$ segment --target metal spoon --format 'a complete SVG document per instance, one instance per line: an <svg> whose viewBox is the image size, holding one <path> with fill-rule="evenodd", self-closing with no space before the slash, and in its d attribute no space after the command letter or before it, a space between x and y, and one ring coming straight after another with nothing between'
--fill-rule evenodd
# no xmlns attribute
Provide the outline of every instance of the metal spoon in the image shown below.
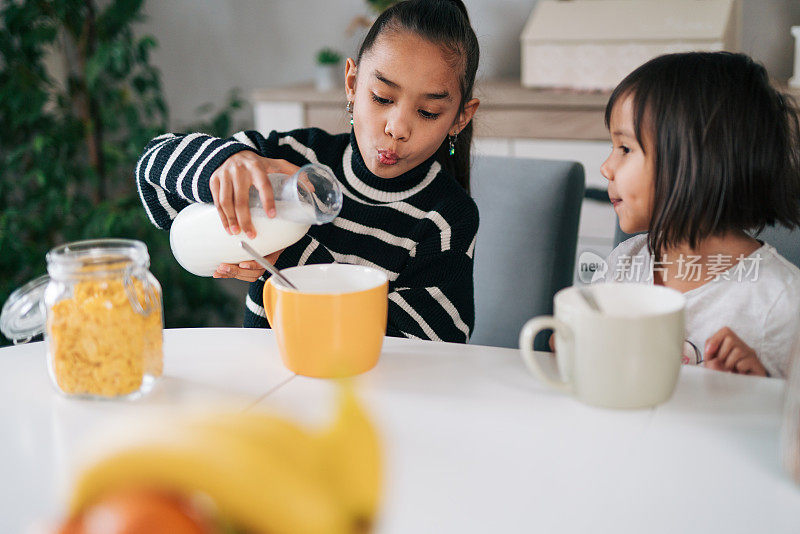
<svg viewBox="0 0 800 534"><path fill-rule="evenodd" d="M579 288L579 292L585 301L591 309L599 313L603 313L591 290L585 287Z"/></svg>
<svg viewBox="0 0 800 534"><path fill-rule="evenodd" d="M289 281L286 277L281 274L280 270L268 262L267 262L249 245L243 241L240 241L240 244L243 249L250 254L257 263L264 268L282 284L294 290L299 290L296 286Z"/></svg>

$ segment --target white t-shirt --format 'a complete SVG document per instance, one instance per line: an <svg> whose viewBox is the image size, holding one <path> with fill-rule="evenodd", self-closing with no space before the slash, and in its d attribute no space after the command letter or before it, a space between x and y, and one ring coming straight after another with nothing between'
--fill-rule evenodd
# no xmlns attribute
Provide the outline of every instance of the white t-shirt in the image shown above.
<svg viewBox="0 0 800 534"><path fill-rule="evenodd" d="M764 244L749 256L741 258L719 256L710 258L714 262L709 273L717 276L699 287L684 293L687 300L686 317L687 338L702 353L707 339L723 327L728 327L755 351L770 376L785 377L788 372L792 353L800 336L800 269L784 258L770 244ZM592 282L625 282L653 284L653 269L664 269L663 263L655 265L647 248L647 234L641 234L628 239L613 250L607 260L608 269L596 272ZM673 261L682 271L678 275L694 276L699 280L699 257L690 256ZM671 262L671 258L665 258L664 262Z"/></svg>

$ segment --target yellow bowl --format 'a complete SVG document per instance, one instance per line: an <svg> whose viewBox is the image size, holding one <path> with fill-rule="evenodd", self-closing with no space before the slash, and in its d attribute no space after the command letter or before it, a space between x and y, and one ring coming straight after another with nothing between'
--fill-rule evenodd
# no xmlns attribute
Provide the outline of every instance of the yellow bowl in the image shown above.
<svg viewBox="0 0 800 534"><path fill-rule="evenodd" d="M263 301L267 317L274 331L283 361L287 368L298 374L312 377L331 378L350 376L364 372L374 367L379 358L386 330L388 309L388 282L385 274L373 268L343 264L321 264L301 266L280 271L298 290L287 288L271 277L264 286Z"/></svg>

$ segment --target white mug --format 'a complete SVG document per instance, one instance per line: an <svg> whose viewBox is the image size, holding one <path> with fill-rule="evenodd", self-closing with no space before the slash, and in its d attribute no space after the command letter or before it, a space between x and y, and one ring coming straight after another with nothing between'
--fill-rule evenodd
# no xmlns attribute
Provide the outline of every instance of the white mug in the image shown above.
<svg viewBox="0 0 800 534"><path fill-rule="evenodd" d="M531 373L553 388L572 395L586 404L611 408L642 408L655 406L669 399L676 385L681 365L683 344L685 336L685 297L678 291L654 285L609 283L583 287L570 287L557 292L554 301L555 316L542 316L531 319L522 328L519 341L522 357ZM555 331L556 356L561 380L553 378L541 367L532 348L533 339L538 332L548 327ZM580 293L581 289L590 291L600 307L600 312L593 310Z"/></svg>

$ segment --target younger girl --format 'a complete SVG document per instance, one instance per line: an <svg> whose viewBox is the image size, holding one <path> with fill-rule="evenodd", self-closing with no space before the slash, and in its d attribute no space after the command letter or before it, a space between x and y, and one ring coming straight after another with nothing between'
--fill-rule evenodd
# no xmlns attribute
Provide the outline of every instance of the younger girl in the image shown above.
<svg viewBox="0 0 800 534"><path fill-rule="evenodd" d="M744 55L727 53L684 53L657 57L638 68L619 84L608 101L605 118L613 144L611 154L600 169L609 184L608 193L625 233L648 232L621 243L608 258L608 271L598 278L608 281L649 282L683 291L687 299L687 340L699 349L697 361L715 369L748 374L783 376L787 372L792 345L800 333L800 270L779 255L773 247L750 236L765 226L780 223L791 228L800 225L800 165L798 121L790 101L771 87L765 69Z"/></svg>
<svg viewBox="0 0 800 534"><path fill-rule="evenodd" d="M470 121L480 103L471 97L479 56L478 43L461 0L409 0L394 5L382 13L367 34L355 61L347 59L345 86L348 112L352 114L351 133L335 135L313 128L271 134L266 138L254 131L241 132L226 140L199 134L158 136L146 147L135 172L142 202L153 224L167 230L178 211L193 202L213 202L228 233L255 235L248 207L248 191L252 185L258 190L268 216L276 215L267 175L271 172L291 173L308 161L330 166L345 192L341 215L330 224L312 227L303 240L266 258L280 268L306 264L339 262L370 266L385 272L389 279L388 335L460 342L467 342L474 323L473 282L473 252L479 213L469 193ZM215 276L252 281L246 303L244 327L268 327L262 303L264 272L255 262L220 265Z"/></svg>

